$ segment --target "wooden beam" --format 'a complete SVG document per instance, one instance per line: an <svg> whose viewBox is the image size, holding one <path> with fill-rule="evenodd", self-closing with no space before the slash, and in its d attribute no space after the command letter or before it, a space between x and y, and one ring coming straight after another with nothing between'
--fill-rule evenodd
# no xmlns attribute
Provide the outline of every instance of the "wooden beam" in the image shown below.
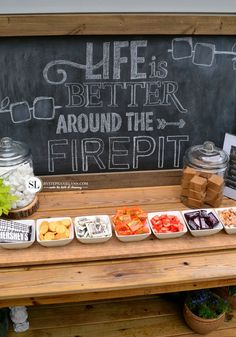
<svg viewBox="0 0 236 337"><path fill-rule="evenodd" d="M0 286L1 290L0 299L0 306L4 306L17 305L20 301L26 305L35 304L44 304L44 298L51 303L96 300L111 298L129 297L194 289L208 288L227 285L232 285L236 283L236 268L235 264L236 254L235 250L229 250L221 253L216 252L196 254L187 254L172 256L164 256L149 258L132 259L91 263L81 263L36 267L2 269L0 277Z"/></svg>
<svg viewBox="0 0 236 337"><path fill-rule="evenodd" d="M44 14L22 15L0 15L0 36L39 36L74 35L131 35L148 34L153 35L157 34L168 35L236 35L236 15L231 14L227 15L193 14L162 14L158 13L136 14L124 14Z"/></svg>
<svg viewBox="0 0 236 337"><path fill-rule="evenodd" d="M180 179L182 174L182 170L178 169L171 170L158 170L136 171L118 172L100 173L78 174L58 175L54 175L40 176L43 181L43 191L49 191L53 192L57 191L82 190L109 189L107 188L124 188L157 186L176 185L180 184Z"/></svg>

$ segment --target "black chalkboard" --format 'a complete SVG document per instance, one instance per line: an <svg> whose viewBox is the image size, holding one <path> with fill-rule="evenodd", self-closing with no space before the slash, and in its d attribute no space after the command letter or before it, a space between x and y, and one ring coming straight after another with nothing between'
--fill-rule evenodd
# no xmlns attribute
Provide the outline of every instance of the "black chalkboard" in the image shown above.
<svg viewBox="0 0 236 337"><path fill-rule="evenodd" d="M9 136L16 140L24 141L31 147L36 174L51 174L96 172L180 168L186 148L194 144L201 144L206 140L214 141L218 146L222 146L225 132L236 133L236 38L224 36L220 37L206 36L193 37L169 36L117 36L85 37L42 37L0 38L0 137Z"/></svg>

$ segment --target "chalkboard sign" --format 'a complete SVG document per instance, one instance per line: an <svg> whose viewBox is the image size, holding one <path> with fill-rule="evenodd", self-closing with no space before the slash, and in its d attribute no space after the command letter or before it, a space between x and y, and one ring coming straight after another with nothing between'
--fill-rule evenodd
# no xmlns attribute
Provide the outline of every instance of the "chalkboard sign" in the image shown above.
<svg viewBox="0 0 236 337"><path fill-rule="evenodd" d="M31 147L36 174L51 174L105 172L181 168L185 149L194 144L201 144L206 140L214 141L218 146L222 146L225 132L234 133L236 128L236 37L222 37L204 36L195 37L167 36L115 36L85 37L67 36L65 37L44 37L0 38L0 137L9 136L16 140L24 141Z"/></svg>

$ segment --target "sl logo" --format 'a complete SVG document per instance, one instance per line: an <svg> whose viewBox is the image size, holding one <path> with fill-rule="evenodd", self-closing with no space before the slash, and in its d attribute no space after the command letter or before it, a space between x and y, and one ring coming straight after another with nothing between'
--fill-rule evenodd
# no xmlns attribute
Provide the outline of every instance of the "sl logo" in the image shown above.
<svg viewBox="0 0 236 337"><path fill-rule="evenodd" d="M27 179L26 183L26 187L28 191L32 193L36 193L41 191L43 186L41 179L37 177L29 177L31 178Z"/></svg>

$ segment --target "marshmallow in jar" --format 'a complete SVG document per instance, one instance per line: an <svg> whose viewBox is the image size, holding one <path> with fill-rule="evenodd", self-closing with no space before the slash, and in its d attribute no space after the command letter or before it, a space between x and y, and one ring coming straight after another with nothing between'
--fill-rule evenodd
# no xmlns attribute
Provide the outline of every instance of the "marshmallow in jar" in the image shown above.
<svg viewBox="0 0 236 337"><path fill-rule="evenodd" d="M12 209L22 208L26 206L32 202L36 194L31 192L26 188L26 183L28 179L34 176L32 160L30 150L26 144L22 142L14 141L10 137L5 137L0 140L0 178L3 179L4 184L10 186L10 193L18 198L12 205Z"/></svg>

